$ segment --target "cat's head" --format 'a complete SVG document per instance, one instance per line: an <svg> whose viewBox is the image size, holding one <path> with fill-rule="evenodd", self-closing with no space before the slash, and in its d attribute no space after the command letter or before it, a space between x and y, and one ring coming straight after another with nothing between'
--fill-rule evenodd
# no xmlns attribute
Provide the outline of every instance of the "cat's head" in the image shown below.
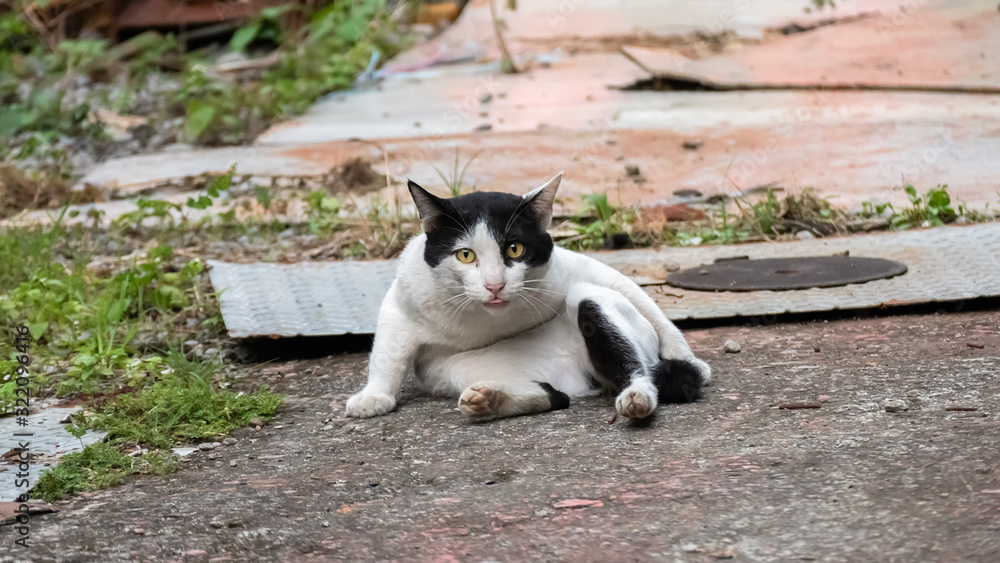
<svg viewBox="0 0 1000 563"><path fill-rule="evenodd" d="M436 197L410 180L408 186L418 211L426 236L424 259L431 268L439 287L444 288L457 299L468 299L467 304L485 309L494 314L502 314L513 304L530 302L540 289L536 289L537 281L545 275L554 244L547 230L551 222L554 198L562 177L561 172L546 183L522 196L498 192L475 192L448 199Z"/></svg>

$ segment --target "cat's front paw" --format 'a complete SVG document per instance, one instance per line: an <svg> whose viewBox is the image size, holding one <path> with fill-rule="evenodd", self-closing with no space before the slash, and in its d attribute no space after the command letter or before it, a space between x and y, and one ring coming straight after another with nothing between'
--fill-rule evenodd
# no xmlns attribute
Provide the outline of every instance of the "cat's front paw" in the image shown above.
<svg viewBox="0 0 1000 563"><path fill-rule="evenodd" d="M484 385L473 385L466 389L460 396L458 407L460 411L467 416L479 418L493 416L500 414L500 406L507 398L506 394Z"/></svg>
<svg viewBox="0 0 1000 563"><path fill-rule="evenodd" d="M349 398L346 407L346 415L350 417L363 418L368 418L383 415L393 410L396 406L396 402L395 398L389 395L381 393L373 393L363 391Z"/></svg>

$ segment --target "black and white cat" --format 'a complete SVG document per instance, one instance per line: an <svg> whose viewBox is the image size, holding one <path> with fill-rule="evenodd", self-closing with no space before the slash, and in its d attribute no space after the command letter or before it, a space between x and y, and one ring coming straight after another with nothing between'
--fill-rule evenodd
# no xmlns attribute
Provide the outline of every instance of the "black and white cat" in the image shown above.
<svg viewBox="0 0 1000 563"><path fill-rule="evenodd" d="M695 357L681 333L641 288L616 270L589 257L556 247L547 231L551 221L553 203L562 174L523 196L493 192L476 192L449 199L435 197L411 181L408 185L426 233L411 240L400 257L396 278L381 305L365 389L347 400L347 416L372 417L393 411L404 379L411 368L430 392L459 397L459 411L473 417L509 416L567 408L570 397L593 395L604 389L616 392L615 410L623 416L638 419L650 416L660 402L685 402L695 400L712 375L709 366Z"/></svg>

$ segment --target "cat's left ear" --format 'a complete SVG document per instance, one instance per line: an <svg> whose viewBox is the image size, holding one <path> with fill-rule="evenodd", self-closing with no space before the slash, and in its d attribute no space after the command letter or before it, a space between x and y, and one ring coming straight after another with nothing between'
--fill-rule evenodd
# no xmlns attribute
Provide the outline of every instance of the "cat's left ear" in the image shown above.
<svg viewBox="0 0 1000 563"><path fill-rule="evenodd" d="M544 184L524 195L523 198L528 204L537 219L542 230L547 230L551 223L553 212L553 204L557 190L562 180L563 172L561 172Z"/></svg>

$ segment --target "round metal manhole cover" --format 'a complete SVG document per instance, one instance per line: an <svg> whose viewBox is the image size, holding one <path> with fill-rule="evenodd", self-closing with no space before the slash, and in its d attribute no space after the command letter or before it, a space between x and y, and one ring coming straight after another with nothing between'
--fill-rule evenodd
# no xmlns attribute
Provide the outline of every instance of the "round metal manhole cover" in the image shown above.
<svg viewBox="0 0 1000 563"><path fill-rule="evenodd" d="M833 287L860 283L897 276L907 272L906 264L886 259L843 256L822 256L816 257L777 258L753 260L745 259L724 259L709 265L678 271L668 275L666 283L680 288L709 291L741 291L786 290Z"/></svg>

